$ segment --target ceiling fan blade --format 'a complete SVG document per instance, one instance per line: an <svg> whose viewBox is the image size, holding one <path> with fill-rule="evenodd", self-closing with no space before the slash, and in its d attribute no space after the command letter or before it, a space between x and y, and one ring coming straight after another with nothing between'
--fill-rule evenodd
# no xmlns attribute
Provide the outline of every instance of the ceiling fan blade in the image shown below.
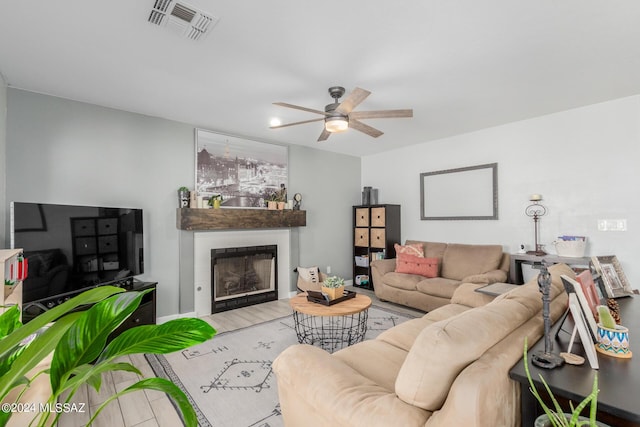
<svg viewBox="0 0 640 427"><path fill-rule="evenodd" d="M302 121L284 124L279 125L275 126L270 126L270 129L276 129L286 127L303 124L314 122L322 121L326 119L322 118L316 118L318 119L313 119Z"/></svg>
<svg viewBox="0 0 640 427"><path fill-rule="evenodd" d="M329 114L323 111L318 110L304 107L291 104L282 102L275 102L274 105L300 110L314 113L319 114L324 116L329 115Z"/></svg>
<svg viewBox="0 0 640 427"><path fill-rule="evenodd" d="M341 114L349 114L352 110L369 96L372 92L356 87L340 104L335 111Z"/></svg>
<svg viewBox="0 0 640 427"><path fill-rule="evenodd" d="M402 118L413 117L413 109L400 109L398 110L389 110L367 111L359 111L353 112L349 114L349 118L358 120L361 119L389 118Z"/></svg>
<svg viewBox="0 0 640 427"><path fill-rule="evenodd" d="M327 129L323 129L323 130L319 137L317 141L320 142L327 140L331 133L326 130Z"/></svg>
<svg viewBox="0 0 640 427"><path fill-rule="evenodd" d="M376 129L357 120L350 118L349 123L349 127L364 133L372 137L376 138L384 134L382 132Z"/></svg>

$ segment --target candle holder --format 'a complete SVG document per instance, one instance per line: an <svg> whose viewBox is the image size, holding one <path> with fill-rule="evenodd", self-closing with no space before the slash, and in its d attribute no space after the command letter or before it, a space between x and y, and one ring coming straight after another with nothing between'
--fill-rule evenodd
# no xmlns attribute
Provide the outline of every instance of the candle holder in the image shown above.
<svg viewBox="0 0 640 427"><path fill-rule="evenodd" d="M547 213L546 208L539 202L542 200L542 196L538 194L534 194L530 196L530 200L534 203L526 207L525 212L526 215L533 218L534 224L534 239L535 249L531 251L527 251L527 254L534 255L542 256L548 254L542 249L542 245L538 243L539 231L539 219Z"/></svg>
<svg viewBox="0 0 640 427"><path fill-rule="evenodd" d="M548 270L547 263L543 260L540 272L538 276L537 281L542 297L543 306L542 309L544 328L544 350L540 350L532 354L532 363L536 366L547 369L551 369L560 366L564 363L564 359L558 355L552 353L553 349L550 330L551 325L550 312L550 298L551 276Z"/></svg>

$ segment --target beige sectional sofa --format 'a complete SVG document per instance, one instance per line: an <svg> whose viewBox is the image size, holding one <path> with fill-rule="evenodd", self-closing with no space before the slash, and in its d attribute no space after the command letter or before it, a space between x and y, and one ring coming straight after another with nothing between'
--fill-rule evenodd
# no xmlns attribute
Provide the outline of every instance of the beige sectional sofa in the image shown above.
<svg viewBox="0 0 640 427"><path fill-rule="evenodd" d="M520 425L520 386L508 377L508 371L522 356L525 336L532 345L543 335L541 295L534 277L529 283L492 300L487 296L473 291L481 285L467 283L457 287L450 303L416 319L405 322L386 331L374 340L365 341L331 354L311 345L293 345L280 354L273 364L278 383L279 398L286 426L368 426L487 427ZM567 302L560 275L576 276L564 263L549 268L552 277L551 316L554 322L565 309Z"/></svg>
<svg viewBox="0 0 640 427"><path fill-rule="evenodd" d="M373 283L376 296L382 300L388 301L419 309L427 312L449 303L456 289L463 283L487 284L507 281L510 261L510 254L504 253L501 245L476 245L430 242L407 240L406 244L422 243L424 250L424 257L429 258L439 258L439 273L437 278L427 278L419 275L395 272L396 264L396 259L388 259L373 261L371 265Z"/></svg>

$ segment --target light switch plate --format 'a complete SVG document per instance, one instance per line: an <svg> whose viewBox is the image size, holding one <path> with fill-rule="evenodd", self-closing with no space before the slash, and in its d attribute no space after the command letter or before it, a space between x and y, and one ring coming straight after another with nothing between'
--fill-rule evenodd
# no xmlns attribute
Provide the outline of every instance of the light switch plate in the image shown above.
<svg viewBox="0 0 640 427"><path fill-rule="evenodd" d="M627 219L597 219L597 225L598 231L627 231Z"/></svg>

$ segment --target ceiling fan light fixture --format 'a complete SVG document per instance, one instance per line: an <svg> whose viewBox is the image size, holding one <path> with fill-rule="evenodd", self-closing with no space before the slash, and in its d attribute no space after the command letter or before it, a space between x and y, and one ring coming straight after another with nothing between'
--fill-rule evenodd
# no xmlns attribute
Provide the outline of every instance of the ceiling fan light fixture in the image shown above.
<svg viewBox="0 0 640 427"><path fill-rule="evenodd" d="M333 133L341 132L345 131L349 128L348 117L336 116L334 117L325 117L325 127L326 131Z"/></svg>

